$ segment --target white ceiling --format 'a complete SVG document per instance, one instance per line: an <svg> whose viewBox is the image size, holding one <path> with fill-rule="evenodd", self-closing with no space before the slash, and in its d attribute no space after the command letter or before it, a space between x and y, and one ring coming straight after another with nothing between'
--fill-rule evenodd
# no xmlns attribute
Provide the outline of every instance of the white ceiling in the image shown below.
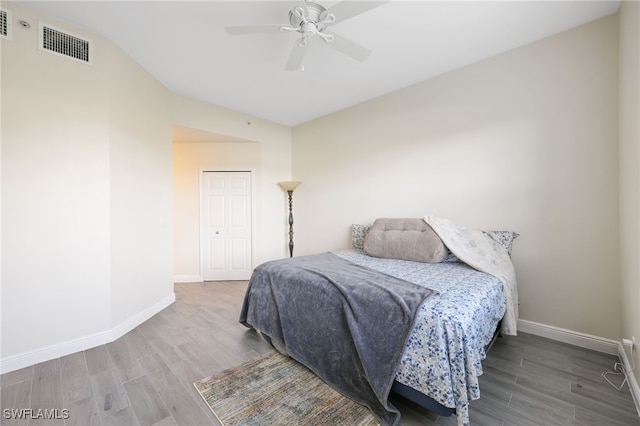
<svg viewBox="0 0 640 426"><path fill-rule="evenodd" d="M232 36L226 33L224 26L264 24L288 24L288 11L303 1L18 1L25 7L46 13L97 33L112 41L173 92L288 126L293 126L436 76L446 72L614 13L620 5L620 1L469 1L392 1L332 27L333 31L371 49L374 53L364 62L358 62L325 45L319 38L313 39L304 62L304 71L284 71L292 44L299 36L298 32ZM317 0L327 8L338 2Z"/></svg>

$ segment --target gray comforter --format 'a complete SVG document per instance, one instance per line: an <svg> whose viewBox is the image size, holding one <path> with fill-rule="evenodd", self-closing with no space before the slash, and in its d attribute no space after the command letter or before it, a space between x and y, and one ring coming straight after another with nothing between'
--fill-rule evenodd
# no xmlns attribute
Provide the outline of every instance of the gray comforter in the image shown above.
<svg viewBox="0 0 640 426"><path fill-rule="evenodd" d="M383 425L396 425L400 418L399 411L388 402L388 397L406 341L412 329L415 315L421 304L432 292L428 289L416 285L349 262L330 253L324 253L264 263L256 268L251 278L245 297L240 319L243 324L259 331L270 339L275 346L312 370L336 390L371 409Z"/></svg>

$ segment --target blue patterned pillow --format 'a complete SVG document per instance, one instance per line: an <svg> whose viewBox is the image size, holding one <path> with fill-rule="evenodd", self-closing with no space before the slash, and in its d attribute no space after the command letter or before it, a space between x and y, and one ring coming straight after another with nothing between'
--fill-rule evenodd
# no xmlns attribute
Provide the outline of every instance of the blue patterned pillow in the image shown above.
<svg viewBox="0 0 640 426"><path fill-rule="evenodd" d="M364 245L364 240L370 229L371 225L352 224L352 248L357 249L363 249Z"/></svg>
<svg viewBox="0 0 640 426"><path fill-rule="evenodd" d="M513 242L519 235L518 233L511 231L482 231L490 237L495 241L501 244L505 248L510 258L512 253L512 246Z"/></svg>

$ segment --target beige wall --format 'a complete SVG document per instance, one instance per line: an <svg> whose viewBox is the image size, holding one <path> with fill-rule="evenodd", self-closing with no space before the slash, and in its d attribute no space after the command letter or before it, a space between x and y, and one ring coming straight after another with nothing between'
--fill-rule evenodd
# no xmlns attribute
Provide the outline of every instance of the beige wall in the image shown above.
<svg viewBox="0 0 640 426"><path fill-rule="evenodd" d="M286 253L286 226L285 195L276 182L291 179L291 129L286 127L185 97L172 95L172 120L175 125L228 137L235 141L219 146L205 146L212 144L206 142L199 147L195 142L183 146L175 145L176 164L174 168L174 179L183 186L174 188L177 197L190 199L188 208L176 203L175 244L180 251L187 250L176 257L175 265L177 278L195 276L201 274L195 262L199 257L199 245L195 244L193 224L199 223L199 214L192 208L199 190L196 178L200 168L233 169L239 167L245 170L255 169L254 205L253 262L255 266L265 261L284 257ZM178 235L183 231L188 231L188 236ZM193 156L202 154L200 159Z"/></svg>
<svg viewBox="0 0 640 426"><path fill-rule="evenodd" d="M173 299L173 269L193 273L194 248L186 243L174 259L173 147L172 130L174 124L249 140L249 144L210 147L193 167L242 167L256 171L256 219L255 264L286 255L285 199L276 182L291 178L291 129L172 94L108 40L6 2L2 5L32 24L30 32L17 28L11 41L2 40L2 167L2 279L1 298L2 334L1 346L2 370L55 357L106 342L134 326ZM94 41L94 63L87 65L37 50L37 25L39 20ZM176 203L175 213L181 226L199 219L186 214ZM189 150L187 142L182 152L192 156L200 146ZM244 146L254 146L250 153L243 151Z"/></svg>
<svg viewBox="0 0 640 426"><path fill-rule="evenodd" d="M110 135L107 64L104 52L110 50L108 43L74 28L70 31L94 39L96 55L94 66L82 64L38 50L38 19L59 27L57 23L10 4L13 14L31 23L31 31L15 28L12 41L1 40L2 70L2 288L2 359L106 330L111 327L110 192Z"/></svg>
<svg viewBox="0 0 640 426"><path fill-rule="evenodd" d="M193 147L188 143L183 144L182 159L206 147L197 162L181 164L197 175L197 169L239 167L256 172L254 263L286 255L285 205L284 195L276 183L291 177L291 129L172 94L108 40L6 2L15 15L32 23L31 30L14 30L13 40L2 40L2 286L1 297L3 369L29 361L35 362L100 343L134 326L173 299L173 277L175 273L193 274L198 248L178 237L179 254L174 257L174 209L180 233L188 224L198 223L197 212L186 211L173 202L173 124L247 140L251 143ZM94 63L87 65L37 50L38 20L94 41ZM178 182L187 175L178 173ZM242 149L253 146L249 154Z"/></svg>
<svg viewBox="0 0 640 426"><path fill-rule="evenodd" d="M261 152L259 143L221 142L176 142L173 149L174 173L174 253L174 280L182 282L202 281L200 263L200 175L202 171L252 171L254 182L261 182ZM264 214L260 205L255 208L256 216Z"/></svg>
<svg viewBox="0 0 640 426"><path fill-rule="evenodd" d="M75 351L107 340L123 332L173 299L172 265L172 152L169 92L110 42L64 23L32 12L10 3L4 3L17 16L31 23L31 30L15 29L12 41L2 40L2 241L2 350L3 368ZM40 51L37 46L39 20L92 40L94 44L94 62L89 65Z"/></svg>
<svg viewBox="0 0 640 426"><path fill-rule="evenodd" d="M635 336L640 343L640 29L640 3L633 1L624 1L619 12L620 33L620 102L619 106L620 138L620 247L622 294L622 337L629 338ZM636 350L635 366L640 366L640 350ZM635 377L640 383L640 368L635 368Z"/></svg>
<svg viewBox="0 0 640 426"><path fill-rule="evenodd" d="M2 3L16 15L32 24L29 31L16 28L11 41L2 40L2 331L2 369L18 367L93 346L116 337L173 300L172 263L172 151L169 92L111 43L98 36L10 3ZM92 40L94 44L94 60L91 66L38 50L38 20Z"/></svg>
<svg viewBox="0 0 640 426"><path fill-rule="evenodd" d="M618 340L621 330L618 260L618 181L617 120L618 98L617 16L612 16L296 127L293 131L293 177L303 183L295 193L296 251L301 254L348 247L350 223L369 223L378 217L419 217L431 212L472 227L515 230L522 235L514 244L514 262L518 271L521 319Z"/></svg>
<svg viewBox="0 0 640 426"><path fill-rule="evenodd" d="M172 241L173 237L172 218L173 203L172 184L172 138L170 92L154 79L119 49L112 46L104 60L108 64L109 146L109 178L111 286L111 323L117 324L137 315L155 302L173 294L172 264L173 260Z"/></svg>

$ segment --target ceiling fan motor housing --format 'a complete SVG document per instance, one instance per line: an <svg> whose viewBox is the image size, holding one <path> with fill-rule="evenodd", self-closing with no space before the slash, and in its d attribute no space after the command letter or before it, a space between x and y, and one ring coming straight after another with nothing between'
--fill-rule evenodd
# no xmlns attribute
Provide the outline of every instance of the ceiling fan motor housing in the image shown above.
<svg viewBox="0 0 640 426"><path fill-rule="evenodd" d="M309 23L313 23L318 30L324 29L323 20L324 16L322 16L326 9L322 5L312 2L305 2L305 7L297 7L289 12L289 18L291 26L295 28L302 27L303 24ZM298 8L302 11L302 16L295 12Z"/></svg>

